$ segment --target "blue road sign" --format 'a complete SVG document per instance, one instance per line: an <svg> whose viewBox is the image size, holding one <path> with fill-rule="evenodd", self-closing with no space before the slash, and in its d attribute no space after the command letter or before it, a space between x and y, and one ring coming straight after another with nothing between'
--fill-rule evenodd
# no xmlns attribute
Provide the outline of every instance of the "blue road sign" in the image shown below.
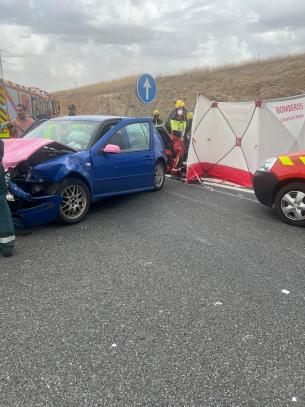
<svg viewBox="0 0 305 407"><path fill-rule="evenodd" d="M148 104L154 101L155 98L157 93L157 87L155 78L149 74L145 73L140 75L137 81L137 87L136 85L137 95L138 97L143 103Z"/></svg>

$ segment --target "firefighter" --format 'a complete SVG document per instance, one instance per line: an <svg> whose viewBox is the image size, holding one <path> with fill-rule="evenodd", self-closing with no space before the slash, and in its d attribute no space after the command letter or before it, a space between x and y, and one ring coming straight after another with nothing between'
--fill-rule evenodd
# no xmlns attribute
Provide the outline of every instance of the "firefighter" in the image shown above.
<svg viewBox="0 0 305 407"><path fill-rule="evenodd" d="M0 252L3 256L8 257L13 255L15 235L13 222L8 204L6 199L7 189L2 161L3 156L4 152L4 143L0 138Z"/></svg>
<svg viewBox="0 0 305 407"><path fill-rule="evenodd" d="M184 101L179 99L175 103L175 110L170 114L169 119L167 123L167 127L170 132L173 143L174 157L173 165L171 170L172 176L180 176L186 149L185 146L187 139L186 129L189 127L188 124L192 117L192 113L186 110Z"/></svg>
<svg viewBox="0 0 305 407"><path fill-rule="evenodd" d="M23 133L34 123L34 121L31 117L26 114L26 109L24 104L17 104L16 108L17 116L16 118L1 125L1 128L7 128L10 130L10 134L12 138L18 138L22 137Z"/></svg>
<svg viewBox="0 0 305 407"><path fill-rule="evenodd" d="M169 131L177 130L182 132L184 136L188 127L191 122L193 115L193 113L188 111L185 107L185 105L184 101L179 99L175 103L175 109L170 115L167 123L167 127Z"/></svg>
<svg viewBox="0 0 305 407"><path fill-rule="evenodd" d="M163 124L163 120L160 117L160 113L158 109L155 109L153 112L153 116L152 121L155 126Z"/></svg>
<svg viewBox="0 0 305 407"><path fill-rule="evenodd" d="M172 163L171 172L172 177L180 177L181 175L182 168L185 151L182 132L178 130L173 130L171 133L171 137L173 144L173 155L174 155Z"/></svg>

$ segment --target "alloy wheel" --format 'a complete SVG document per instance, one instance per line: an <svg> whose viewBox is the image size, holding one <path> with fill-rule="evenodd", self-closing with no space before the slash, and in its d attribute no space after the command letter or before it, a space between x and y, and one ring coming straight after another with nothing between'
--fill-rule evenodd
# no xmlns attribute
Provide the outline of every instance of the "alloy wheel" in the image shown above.
<svg viewBox="0 0 305 407"><path fill-rule="evenodd" d="M165 177L164 170L164 165L163 167L162 163L158 162L155 167L154 184L157 189L161 187L164 181L164 175Z"/></svg>
<svg viewBox="0 0 305 407"><path fill-rule="evenodd" d="M62 195L63 199L61 203L61 212L66 218L70 220L74 220L82 216L86 209L87 203L87 197L85 191L81 186L77 185L69 185L63 190Z"/></svg>

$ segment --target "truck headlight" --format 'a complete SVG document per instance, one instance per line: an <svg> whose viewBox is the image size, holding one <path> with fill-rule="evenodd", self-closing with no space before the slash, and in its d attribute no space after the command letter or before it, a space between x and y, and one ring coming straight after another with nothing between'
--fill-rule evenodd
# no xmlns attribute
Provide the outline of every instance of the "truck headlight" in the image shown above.
<svg viewBox="0 0 305 407"><path fill-rule="evenodd" d="M277 160L277 158L275 157L270 157L272 158L268 158L259 169L260 171L264 171L269 172Z"/></svg>

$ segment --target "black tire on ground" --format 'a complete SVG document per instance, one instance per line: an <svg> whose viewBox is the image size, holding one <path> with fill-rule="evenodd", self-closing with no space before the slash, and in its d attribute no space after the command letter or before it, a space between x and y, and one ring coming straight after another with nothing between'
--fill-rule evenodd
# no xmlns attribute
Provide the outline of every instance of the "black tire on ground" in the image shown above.
<svg viewBox="0 0 305 407"><path fill-rule="evenodd" d="M89 190L86 184L81 180L77 178L66 178L56 186L57 187L52 186L50 192L55 195L59 195L63 196L56 222L60 224L70 225L78 223L82 221L85 217L90 207L91 201L91 195Z"/></svg>
<svg viewBox="0 0 305 407"><path fill-rule="evenodd" d="M154 173L154 190L157 191L161 190L163 187L165 180L165 164L162 160L158 160L155 164Z"/></svg>
<svg viewBox="0 0 305 407"><path fill-rule="evenodd" d="M280 189L275 198L275 207L277 212L279 216L285 223L296 226L305 226L305 183L299 182L294 182L284 186L284 187Z"/></svg>

